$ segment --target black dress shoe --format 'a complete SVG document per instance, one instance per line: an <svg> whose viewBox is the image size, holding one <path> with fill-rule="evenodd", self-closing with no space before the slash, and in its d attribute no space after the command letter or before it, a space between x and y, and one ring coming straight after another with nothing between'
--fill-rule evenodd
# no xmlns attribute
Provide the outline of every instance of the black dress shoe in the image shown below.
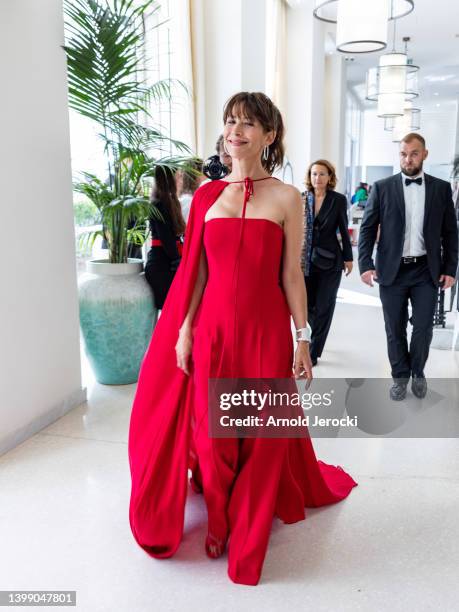
<svg viewBox="0 0 459 612"><path fill-rule="evenodd" d="M407 387L407 382L400 382L396 381L390 389L390 399L394 401L400 401L406 399Z"/></svg>
<svg viewBox="0 0 459 612"><path fill-rule="evenodd" d="M419 376L413 375L412 380L411 388L413 393L416 397L421 399L425 397L427 392L427 382L424 376Z"/></svg>

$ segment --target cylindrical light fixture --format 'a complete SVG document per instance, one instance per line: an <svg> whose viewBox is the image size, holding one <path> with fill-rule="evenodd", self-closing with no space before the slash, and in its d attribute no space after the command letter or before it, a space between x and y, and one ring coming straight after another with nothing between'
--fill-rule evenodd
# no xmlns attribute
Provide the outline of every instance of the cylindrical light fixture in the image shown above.
<svg viewBox="0 0 459 612"><path fill-rule="evenodd" d="M400 53L389 53L381 56L379 62L380 73L379 92L383 94L398 92L404 92L406 88L407 60L406 54Z"/></svg>
<svg viewBox="0 0 459 612"><path fill-rule="evenodd" d="M367 71L366 90L366 99L378 102L378 116L386 118L388 117L403 116L405 105L405 101L418 96L416 73L420 68L408 63L407 54L401 53L391 52L380 57L379 66L371 68Z"/></svg>
<svg viewBox="0 0 459 612"><path fill-rule="evenodd" d="M404 114L400 117L387 117L384 121L384 130L389 131L395 130L398 132L408 127L408 131L416 131L420 129L420 120L421 108L413 108L413 103L410 101L406 101L404 107Z"/></svg>
<svg viewBox="0 0 459 612"><path fill-rule="evenodd" d="M385 94L381 94L378 98L377 116L382 118L403 116L403 107L405 100L403 94L395 93L389 93Z"/></svg>
<svg viewBox="0 0 459 612"><path fill-rule="evenodd" d="M407 99L413 99L419 96L419 92L418 77L419 67L409 63L407 65L406 85Z"/></svg>
<svg viewBox="0 0 459 612"><path fill-rule="evenodd" d="M400 142L405 135L409 133L420 129L420 117L421 109L413 107L412 103L409 100L406 104L405 111L403 116L394 118L393 122L392 139L393 142Z"/></svg>
<svg viewBox="0 0 459 612"><path fill-rule="evenodd" d="M397 129L394 128L393 132L392 133L392 142L401 142L402 139L409 133L414 131L408 124L407 122L404 122L399 125Z"/></svg>
<svg viewBox="0 0 459 612"><path fill-rule="evenodd" d="M331 23L337 23L337 19L338 7L341 0L316 0L315 7L313 12L314 16L320 20ZM401 18L414 10L414 0L391 0L389 16L389 20ZM368 0L368 4L372 5L376 4L375 0Z"/></svg>
<svg viewBox="0 0 459 612"><path fill-rule="evenodd" d="M382 50L387 46L388 34L388 22L390 7L390 0L349 0L339 0L337 16L336 49L344 53L368 53Z"/></svg>

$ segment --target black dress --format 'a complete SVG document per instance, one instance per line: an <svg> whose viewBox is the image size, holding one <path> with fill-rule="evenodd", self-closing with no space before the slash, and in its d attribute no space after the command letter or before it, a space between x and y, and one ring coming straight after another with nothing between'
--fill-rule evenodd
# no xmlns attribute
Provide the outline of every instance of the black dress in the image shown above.
<svg viewBox="0 0 459 612"><path fill-rule="evenodd" d="M152 289L156 308L162 309L181 257L179 252L180 244L180 237L175 235L172 220L168 211L162 203L158 201L153 204L160 210L165 222L152 218L150 224L152 239L152 246L148 254L147 261L145 268L145 277ZM154 245L156 241L160 241L161 245Z"/></svg>

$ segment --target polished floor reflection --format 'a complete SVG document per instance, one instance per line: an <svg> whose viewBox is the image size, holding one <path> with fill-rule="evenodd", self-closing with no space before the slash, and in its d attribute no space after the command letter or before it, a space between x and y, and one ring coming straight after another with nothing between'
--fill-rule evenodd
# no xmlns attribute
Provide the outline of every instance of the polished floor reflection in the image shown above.
<svg viewBox="0 0 459 612"><path fill-rule="evenodd" d="M93 382L86 370L90 400L0 459L0 580L2 589L77 589L77 608L86 612L109 611L187 611L191 609L278 611L287 607L297 610L391 610L457 610L459 591L456 574L459 563L457 504L459 497L459 441L435 439L322 439L315 442L318 457L346 468L360 484L348 499L335 507L309 511L307 521L286 527L275 521L261 584L255 588L233 585L226 576L226 558L211 562L205 555L206 513L202 497L190 492L184 540L174 560L160 561L151 559L133 542L128 523L129 475L126 444L130 405L135 387L103 387ZM317 376L388 376L382 312L375 300L378 290L363 287L355 274L344 282L326 351L315 372ZM427 376L459 377L459 357L451 352L432 350Z"/></svg>

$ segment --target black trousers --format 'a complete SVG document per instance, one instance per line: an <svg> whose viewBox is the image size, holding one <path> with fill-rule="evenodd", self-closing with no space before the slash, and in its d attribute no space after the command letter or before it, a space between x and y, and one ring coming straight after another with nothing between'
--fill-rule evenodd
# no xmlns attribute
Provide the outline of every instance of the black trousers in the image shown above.
<svg viewBox="0 0 459 612"><path fill-rule="evenodd" d="M157 309L162 309L164 305L168 292L174 278L175 272L171 266L171 261L161 247L152 247L149 252L145 266L145 277L153 292L155 305Z"/></svg>
<svg viewBox="0 0 459 612"><path fill-rule="evenodd" d="M327 271L321 270L311 263L309 274L305 279L307 292L308 312L308 321L312 329L312 333L310 347L310 354L312 359L318 359L322 354L331 324L334 312L338 290L341 281L342 271Z"/></svg>
<svg viewBox="0 0 459 612"><path fill-rule="evenodd" d="M388 350L392 377L396 379L408 379L410 375L423 376L425 364L427 360L433 333L433 320L437 297L437 289L432 280L426 261L407 264L401 264L399 271L392 285L386 286L380 286L380 296L383 308ZM409 349L407 339L408 305L410 300L412 308L412 316L410 320L413 327Z"/></svg>

